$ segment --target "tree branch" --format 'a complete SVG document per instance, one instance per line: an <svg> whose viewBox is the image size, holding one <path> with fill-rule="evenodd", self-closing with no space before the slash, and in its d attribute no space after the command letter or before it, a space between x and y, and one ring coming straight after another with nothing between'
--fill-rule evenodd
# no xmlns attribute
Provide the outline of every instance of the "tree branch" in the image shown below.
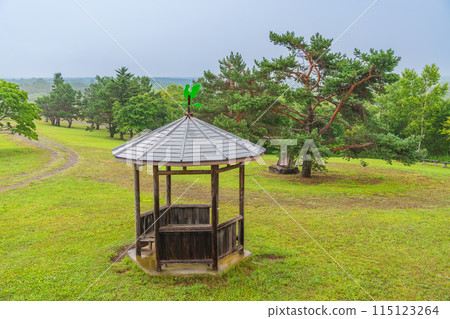
<svg viewBox="0 0 450 319"><path fill-rule="evenodd" d="M281 106L290 111L302 117L307 118L307 115L300 113L297 111L288 107L287 105L280 103Z"/></svg>
<svg viewBox="0 0 450 319"><path fill-rule="evenodd" d="M313 124L317 122L321 119L331 119L330 118L329 116L317 115L318 114L314 115L320 118L320 119L316 120L313 121ZM339 120L334 120L338 123L340 123L344 125L344 126L348 128L353 127L347 123L344 122Z"/></svg>
<svg viewBox="0 0 450 319"><path fill-rule="evenodd" d="M282 111L278 109L274 109L275 112L285 115L291 118L297 122L302 124L305 125L305 122L301 120L296 118L292 115L288 113Z"/></svg>
<svg viewBox="0 0 450 319"><path fill-rule="evenodd" d="M352 85L349 90L342 98L335 110L330 120L320 131L318 135L319 136L325 132L331 125L335 119L341 108L346 98L350 96L350 95L357 86L362 83L370 79L370 78L377 77L381 76L381 74L375 75L372 74L373 68L375 66L371 66L368 76L357 82Z"/></svg>
<svg viewBox="0 0 450 319"><path fill-rule="evenodd" d="M321 140L321 144L327 144L332 142L336 140L332 137L329 138L329 139L322 141Z"/></svg>
<svg viewBox="0 0 450 319"><path fill-rule="evenodd" d="M376 144L372 142L368 142L370 143L363 144L345 145L330 149L331 152L336 152L343 149L347 149L362 148L370 146Z"/></svg>
<svg viewBox="0 0 450 319"><path fill-rule="evenodd" d="M311 90L309 87L309 78L312 72L314 65L314 64L310 55L302 46L294 42L290 41L289 42L290 44L295 46L299 48L303 53L307 59L309 63L309 69L307 75L303 74L302 80L309 91Z"/></svg>
<svg viewBox="0 0 450 319"><path fill-rule="evenodd" d="M314 109L321 103L325 101L327 101L334 96L338 95L339 93L339 91L335 93L328 96L324 98L320 98L314 105L312 108L312 110L316 110Z"/></svg>

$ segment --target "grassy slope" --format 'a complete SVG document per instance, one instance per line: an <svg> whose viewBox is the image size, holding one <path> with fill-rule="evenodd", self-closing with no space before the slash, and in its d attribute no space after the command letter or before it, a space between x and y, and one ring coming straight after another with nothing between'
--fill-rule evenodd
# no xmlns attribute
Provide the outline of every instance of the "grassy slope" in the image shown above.
<svg viewBox="0 0 450 319"><path fill-rule="evenodd" d="M0 165L0 182L17 176L21 174L28 173L43 167L50 159L50 154L45 150L33 145L27 145L22 140L13 138L6 134L0 134L0 161L3 165Z"/></svg>
<svg viewBox="0 0 450 319"><path fill-rule="evenodd" d="M84 295L83 299L106 300L140 299L151 300L335 300L367 300L368 296L265 194L253 180L259 182L376 300L422 300L449 300L449 237L448 219L450 171L440 167L417 165L410 167L398 165L390 166L378 160L369 160L370 166L362 169L357 163L331 159L328 173L320 173L310 180L302 180L297 176L277 176L267 173L267 167L253 163L247 166L246 248L254 253L252 259L216 278L198 276L157 278L148 277L127 259L115 265ZM105 131L86 132L82 124L72 129L58 128L40 122L38 128L40 135L71 148L81 156L79 165L51 178L1 193L0 214L0 299L12 300L31 299L71 300L77 298L110 264L118 249L133 241L134 233L132 171L126 164L114 162L110 150L123 142L109 139ZM232 171L221 175L221 221L237 214L237 185L236 172ZM209 201L209 178L201 175L199 180L179 201L200 203ZM174 198L178 197L197 177L174 177ZM143 202L144 210L152 207L151 178L145 174ZM21 163L28 152L16 152L17 163ZM265 160L270 163L275 162L275 157L266 155ZM20 166L10 170L22 171Z"/></svg>

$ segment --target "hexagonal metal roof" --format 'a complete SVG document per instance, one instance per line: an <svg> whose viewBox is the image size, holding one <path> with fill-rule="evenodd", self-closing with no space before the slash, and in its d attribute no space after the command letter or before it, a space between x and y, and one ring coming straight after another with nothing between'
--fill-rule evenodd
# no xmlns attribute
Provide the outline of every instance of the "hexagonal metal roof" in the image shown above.
<svg viewBox="0 0 450 319"><path fill-rule="evenodd" d="M156 130L141 134L133 139L118 147L112 150L113 156L119 161L123 161L141 165L192 166L208 165L229 164L250 161L256 159L264 154L265 148L223 130L194 117L191 115L186 115L181 118Z"/></svg>

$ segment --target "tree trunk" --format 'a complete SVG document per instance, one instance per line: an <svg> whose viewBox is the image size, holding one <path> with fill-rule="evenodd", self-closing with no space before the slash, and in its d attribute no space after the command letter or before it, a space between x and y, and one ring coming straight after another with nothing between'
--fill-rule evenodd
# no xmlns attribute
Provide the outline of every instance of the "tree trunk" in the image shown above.
<svg viewBox="0 0 450 319"><path fill-rule="evenodd" d="M100 126L100 124L96 124L96 130L99 130Z"/></svg>
<svg viewBox="0 0 450 319"><path fill-rule="evenodd" d="M115 132L116 134L116 130L115 126L114 126L110 123L108 123L108 129L110 134L110 138L114 138Z"/></svg>
<svg viewBox="0 0 450 319"><path fill-rule="evenodd" d="M122 132L120 132L120 139L123 140L124 140L124 133Z"/></svg>
<svg viewBox="0 0 450 319"><path fill-rule="evenodd" d="M421 133L420 131L421 141L419 141L418 150L419 153L421 149L421 144L424 134L424 127L425 110L427 107L427 98L429 91L428 93L429 88L427 86L426 91L425 100L424 105L422 109L421 123L420 127Z"/></svg>
<svg viewBox="0 0 450 319"><path fill-rule="evenodd" d="M314 116L314 112L310 106L308 109L308 115L305 121L305 128L306 132L311 133L313 129L313 125L315 114Z"/></svg>
<svg viewBox="0 0 450 319"><path fill-rule="evenodd" d="M424 123L423 125L424 121L426 104L426 100L425 99L425 104L423 109L422 110L421 122L420 127L420 133L421 141L420 139L418 147L418 151L419 153L421 149L421 145L424 133L423 129Z"/></svg>
<svg viewBox="0 0 450 319"><path fill-rule="evenodd" d="M72 120L68 120L68 128L71 128L72 122Z"/></svg>
<svg viewBox="0 0 450 319"><path fill-rule="evenodd" d="M310 178L311 178L312 164L312 162L310 161L303 161L301 175L301 177Z"/></svg>
<svg viewBox="0 0 450 319"><path fill-rule="evenodd" d="M311 178L312 168L312 161L306 161L303 159L301 175L301 177L310 178ZM309 107L308 110L308 116L305 123L305 130L309 133L311 133L313 129L313 123L315 115L311 107Z"/></svg>

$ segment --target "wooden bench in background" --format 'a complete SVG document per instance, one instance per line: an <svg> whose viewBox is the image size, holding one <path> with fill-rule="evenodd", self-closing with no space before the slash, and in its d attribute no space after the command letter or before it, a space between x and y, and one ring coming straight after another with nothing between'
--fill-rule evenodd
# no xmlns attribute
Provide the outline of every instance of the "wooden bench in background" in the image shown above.
<svg viewBox="0 0 450 319"><path fill-rule="evenodd" d="M443 168L447 168L447 164L450 164L450 162L441 161L437 160L425 159L423 161L424 166L427 162L431 162L434 163L434 166L437 166L438 163L442 163L443 164Z"/></svg>

